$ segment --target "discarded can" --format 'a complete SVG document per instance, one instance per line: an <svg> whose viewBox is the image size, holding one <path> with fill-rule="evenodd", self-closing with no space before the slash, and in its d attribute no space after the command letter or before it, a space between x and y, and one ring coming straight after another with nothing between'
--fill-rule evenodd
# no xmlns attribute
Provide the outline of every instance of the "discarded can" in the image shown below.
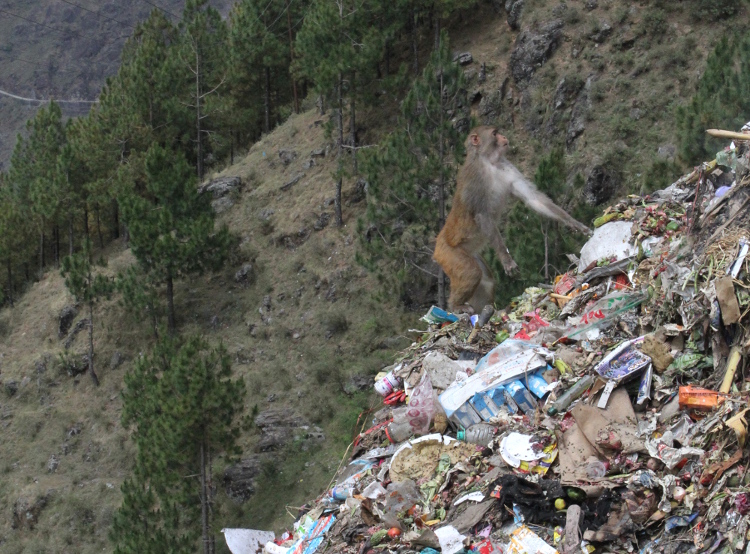
<svg viewBox="0 0 750 554"><path fill-rule="evenodd" d="M374 387L376 391L379 394L384 397L392 392L401 388L402 386L402 380L395 375L393 371L389 371L383 378L376 382Z"/></svg>

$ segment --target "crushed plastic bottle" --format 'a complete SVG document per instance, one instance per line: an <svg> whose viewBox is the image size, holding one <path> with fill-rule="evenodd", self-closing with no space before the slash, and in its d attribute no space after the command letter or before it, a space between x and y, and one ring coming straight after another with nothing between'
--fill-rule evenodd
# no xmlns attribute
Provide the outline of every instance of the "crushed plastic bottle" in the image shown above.
<svg viewBox="0 0 750 554"><path fill-rule="evenodd" d="M493 439L496 431L496 427L487 423L479 423L473 425L466 429L462 429L457 432L457 439L469 443L484 446L488 446Z"/></svg>

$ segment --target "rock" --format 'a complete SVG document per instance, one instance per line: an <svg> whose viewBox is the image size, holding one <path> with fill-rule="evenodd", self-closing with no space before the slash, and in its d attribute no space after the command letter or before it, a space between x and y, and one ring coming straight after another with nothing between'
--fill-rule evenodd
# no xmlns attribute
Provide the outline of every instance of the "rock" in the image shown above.
<svg viewBox="0 0 750 554"><path fill-rule="evenodd" d="M58 331L58 338L62 339L69 331L73 321L77 315L77 311L75 305L67 305L61 310L59 318Z"/></svg>
<svg viewBox="0 0 750 554"><path fill-rule="evenodd" d="M243 458L240 462L229 467L224 471L223 480L226 493L233 500L241 504L245 502L251 498L255 491L255 477L261 472L263 457L259 455L255 455L247 458Z"/></svg>
<svg viewBox="0 0 750 554"><path fill-rule="evenodd" d="M588 113L591 108L591 88L593 80L593 76L589 76L586 81L583 87L579 92L572 110L570 119L566 133L566 146L570 150L576 139L584 132L586 119Z"/></svg>
<svg viewBox="0 0 750 554"><path fill-rule="evenodd" d="M536 71L540 67L548 60L559 46L562 34L563 24L561 20L554 20L541 27L538 31L530 30L523 30L516 39L515 45L510 57L510 67L511 73L516 83L520 84L528 82Z"/></svg>
<svg viewBox="0 0 750 554"><path fill-rule="evenodd" d="M17 392L19 387L18 382L14 380L10 380L5 382L5 389L6 393L9 397L13 397Z"/></svg>
<svg viewBox="0 0 750 554"><path fill-rule="evenodd" d="M109 366L111 370L117 369L124 361L124 357L120 351L116 350L112 355Z"/></svg>
<svg viewBox="0 0 750 554"><path fill-rule="evenodd" d="M373 388L374 381L371 375L358 374L351 377L344 386L344 391L348 394L352 394L358 391L367 391Z"/></svg>
<svg viewBox="0 0 750 554"><path fill-rule="evenodd" d="M89 326L89 318L83 318L77 322L68 335L64 343L64 347L66 350L70 348L78 333Z"/></svg>
<svg viewBox="0 0 750 554"><path fill-rule="evenodd" d="M310 159L303 163L303 169L308 170L315 166L315 162L314 159Z"/></svg>
<svg viewBox="0 0 750 554"><path fill-rule="evenodd" d="M287 408L271 408L262 412L255 418L255 425L261 429L261 438L256 448L260 452L265 452L279 449L291 440L294 434L295 429L301 427L305 424L304 420L299 416L290 412Z"/></svg>
<svg viewBox="0 0 750 554"><path fill-rule="evenodd" d="M453 62L457 62L460 65L470 65L473 61L473 55L469 52L459 53L455 54L453 58Z"/></svg>
<svg viewBox="0 0 750 554"><path fill-rule="evenodd" d="M586 0L584 7L587 11L591 11L597 8L598 6L598 1L596 0Z"/></svg>
<svg viewBox="0 0 750 554"><path fill-rule="evenodd" d="M280 187L281 192L282 191L288 191L293 186L299 182L304 176L304 174L303 173L299 173L286 183Z"/></svg>
<svg viewBox="0 0 750 554"><path fill-rule="evenodd" d="M589 34L589 39L597 43L602 43L611 35L612 31L612 26L605 20L600 20L598 24L594 30Z"/></svg>
<svg viewBox="0 0 750 554"><path fill-rule="evenodd" d="M235 273L234 278L235 282L241 284L251 284L255 279L254 266L250 263L246 263Z"/></svg>
<svg viewBox="0 0 750 554"><path fill-rule="evenodd" d="M52 488L42 494L36 495L31 494L18 498L13 506L12 515L12 529L33 529L38 522L39 515L43 509L47 506L54 491Z"/></svg>
<svg viewBox="0 0 750 554"><path fill-rule="evenodd" d="M629 115L630 118L636 121L640 119L642 115L642 110L639 108L631 108Z"/></svg>
<svg viewBox="0 0 750 554"><path fill-rule="evenodd" d="M365 178L359 177L355 183L354 189L349 200L349 204L355 204L360 202L366 199L368 187L368 183Z"/></svg>
<svg viewBox="0 0 750 554"><path fill-rule="evenodd" d="M214 211L217 215L225 212L233 206L234 202L230 196L226 196L213 201L212 201L211 205Z"/></svg>
<svg viewBox="0 0 750 554"><path fill-rule="evenodd" d="M321 149L316 149L311 151L310 156L314 158L315 157L325 157L327 151L323 148L319 148Z"/></svg>
<svg viewBox="0 0 750 554"><path fill-rule="evenodd" d="M558 84L555 93L553 101L553 107L555 110L559 110L569 106L571 102L581 89L584 84L581 80L568 77L564 77Z"/></svg>
<svg viewBox="0 0 750 554"><path fill-rule="evenodd" d="M54 454L52 454L49 459L47 465L47 469L49 473L54 473L57 469L59 465L60 461L58 457Z"/></svg>
<svg viewBox="0 0 750 554"><path fill-rule="evenodd" d="M273 209L269 208L264 208L260 210L259 214L259 218L264 221L268 221L274 214L275 212Z"/></svg>
<svg viewBox="0 0 750 554"><path fill-rule="evenodd" d="M559 81L555 91L552 104L553 110L546 125L546 131L548 135L552 135L562 131L568 113L568 108L573 104L574 100L585 83L579 79L569 77L565 77Z"/></svg>
<svg viewBox="0 0 750 554"><path fill-rule="evenodd" d="M657 152L657 156L662 159L670 161L674 161L676 154L676 146L672 144L664 144L659 146Z"/></svg>
<svg viewBox="0 0 750 554"><path fill-rule="evenodd" d="M506 20L511 30L516 31L520 28L520 18L524 3L524 0L506 0L504 6L507 16Z"/></svg>
<svg viewBox="0 0 750 554"><path fill-rule="evenodd" d="M478 113L481 123L485 125L490 125L497 121L502 112L502 103L503 97L502 92L498 90L482 96L478 108Z"/></svg>
<svg viewBox="0 0 750 554"><path fill-rule="evenodd" d="M297 152L293 150L289 149L280 149L278 153L279 157L281 161L284 166L288 166L291 162L297 158Z"/></svg>
<svg viewBox="0 0 750 554"><path fill-rule="evenodd" d="M313 229L316 231L319 231L325 228L329 223L332 215L326 212L320 214L317 220L313 225Z"/></svg>
<svg viewBox="0 0 750 554"><path fill-rule="evenodd" d="M219 199L229 194L235 190L240 190L242 186L241 178L237 176L228 176L226 177L220 177L203 184L199 188L199 193L203 194L204 192L210 192L214 199Z"/></svg>
<svg viewBox="0 0 750 554"><path fill-rule="evenodd" d="M619 185L619 176L603 165L596 165L590 172L584 188L584 198L589 205L598 205L605 202L611 198L618 189Z"/></svg>

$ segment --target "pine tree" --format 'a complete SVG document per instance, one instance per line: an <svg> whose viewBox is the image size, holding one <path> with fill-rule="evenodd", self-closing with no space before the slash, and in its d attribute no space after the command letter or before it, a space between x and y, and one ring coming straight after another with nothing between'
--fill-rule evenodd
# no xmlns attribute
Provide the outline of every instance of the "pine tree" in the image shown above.
<svg viewBox="0 0 750 554"><path fill-rule="evenodd" d="M78 302L82 302L88 307L89 315L88 337L89 341L88 356L88 372L95 384L100 385L94 366L94 343L93 339L94 323L94 305L101 297L109 295L113 289L113 284L111 280L100 273L95 272L91 258L91 245L88 239L84 242L83 249L79 252L65 257L62 262L61 273L65 280L65 285Z"/></svg>
<svg viewBox="0 0 750 554"><path fill-rule="evenodd" d="M185 154L194 161L199 181L203 179L210 142L206 140L206 136L213 135L215 139L223 134L212 123L212 118L217 119L217 114L226 109L222 96L227 74L227 28L218 11L209 5L207 0L188 0L183 11L183 17L179 27L180 37L175 53L187 78L182 84L182 90L187 91L185 106L192 111L190 117L193 123L192 139L193 149Z"/></svg>
<svg viewBox="0 0 750 554"><path fill-rule="evenodd" d="M430 288L438 276L431 273L431 243L443 225L458 162L463 153L462 137L457 127L468 123L463 73L458 65L452 62L447 39L443 38L440 49L433 53L429 63L404 100L397 130L390 135L379 148L368 153L362 165L368 182L368 205L366 221L359 223L362 239L359 260L372 268L381 260L387 262L381 275L391 285L397 284L401 288L406 283ZM439 296L445 296L443 287Z"/></svg>
<svg viewBox="0 0 750 554"><path fill-rule="evenodd" d="M123 216L130 232L130 245L142 272L153 281L166 284L168 328L170 333L175 332L174 280L183 276L219 268L227 256L230 240L228 228L214 229L214 216L208 195L199 195L196 185L196 177L182 154L173 152L159 146L152 146L147 153L145 159L146 182L144 195L131 194L122 199Z"/></svg>
<svg viewBox="0 0 750 554"><path fill-rule="evenodd" d="M6 276L6 292L5 297L12 307L14 303L14 279L13 266L26 260L30 253L28 235L34 231L29 228L28 220L23 216L23 210L6 174L0 174L0 263Z"/></svg>
<svg viewBox="0 0 750 554"><path fill-rule="evenodd" d="M336 224L342 227L343 219L341 200L344 174L344 114L345 104L349 103L350 140L356 173L356 100L360 81L369 81L376 73L375 69L382 55L386 37L379 26L372 24L372 18L377 12L378 3L361 0L316 0L311 5L296 39L295 49L300 55L295 61L295 71L297 75L315 82L317 91L321 94L335 97L337 109L336 119L338 156L338 168L334 175Z"/></svg>
<svg viewBox="0 0 750 554"><path fill-rule="evenodd" d="M740 37L723 35L706 62L706 69L699 81L697 89L689 104L678 109L677 118L680 156L688 163L692 164L711 159L723 146L723 142L706 135L705 130L709 128L722 128L736 131L745 123L746 115L750 110L750 37L744 35Z"/></svg>
<svg viewBox="0 0 750 554"><path fill-rule="evenodd" d="M16 189L28 215L34 222L39 238L39 260L40 274L44 269L47 232L52 226L53 234L57 233L60 209L64 202L65 189L61 186L65 179L60 175L60 156L66 142L65 130L59 105L53 101L41 108L27 124L28 138L25 139L19 136L11 160L10 179ZM56 262L59 258L59 249L55 248Z"/></svg>
<svg viewBox="0 0 750 554"><path fill-rule="evenodd" d="M181 347L174 339L166 338L157 344L151 356L141 357L126 378L126 389L123 395L123 425L133 428L133 437L138 450L134 476L123 485L123 504L116 514L111 535L117 554L179 553L195 552L198 537L202 537L203 553L214 553L211 460L219 453L234 453L239 430L237 419L242 412L245 389L242 380L232 380L229 356L224 348L210 349L205 342L197 338L189 338Z"/></svg>

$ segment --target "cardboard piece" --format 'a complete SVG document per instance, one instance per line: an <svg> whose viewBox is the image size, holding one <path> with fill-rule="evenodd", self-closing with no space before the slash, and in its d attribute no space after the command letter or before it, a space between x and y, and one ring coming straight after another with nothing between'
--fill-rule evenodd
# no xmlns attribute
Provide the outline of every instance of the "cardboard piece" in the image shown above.
<svg viewBox="0 0 750 554"><path fill-rule="evenodd" d="M571 411L579 428L588 441L600 454L606 455L612 451L603 445L611 445L615 442L621 444L624 453L647 452L644 440L638 436L637 420L627 392L623 387L619 387L611 394L607 409L603 410L596 407L579 403Z"/></svg>
<svg viewBox="0 0 750 554"><path fill-rule="evenodd" d="M740 449L744 448L747 434L747 423L745 414L750 410L750 408L746 408L724 422L726 425L734 430L737 437Z"/></svg>
<svg viewBox="0 0 750 554"><path fill-rule="evenodd" d="M741 314L738 302L736 296L732 277L726 276L715 280L714 285L717 297L721 310L721 314L724 325L730 325L739 321Z"/></svg>
<svg viewBox="0 0 750 554"><path fill-rule="evenodd" d="M598 452L587 439L578 426L575 424L563 433L557 433L560 465L559 467L560 475L560 481L562 485L578 485L578 481L589 481L586 469L586 465L589 458L598 458Z"/></svg>

